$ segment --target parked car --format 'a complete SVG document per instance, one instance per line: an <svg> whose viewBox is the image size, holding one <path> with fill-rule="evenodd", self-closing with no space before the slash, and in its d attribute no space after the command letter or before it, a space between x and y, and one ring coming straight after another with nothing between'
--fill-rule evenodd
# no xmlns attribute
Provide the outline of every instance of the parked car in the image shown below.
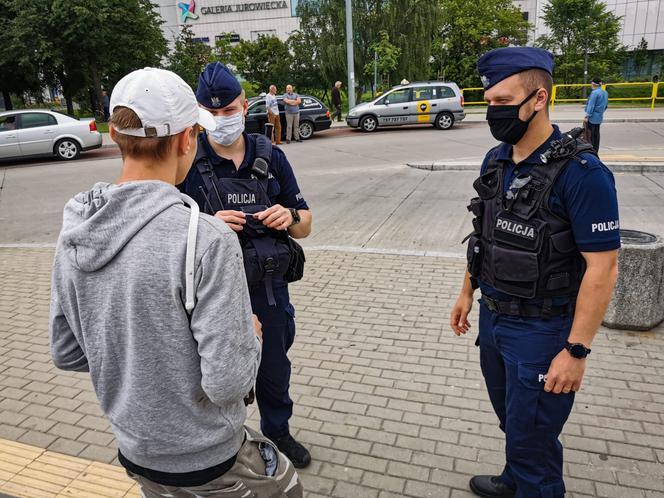
<svg viewBox="0 0 664 498"><path fill-rule="evenodd" d="M102 136L98 131L94 119L77 119L55 111L30 109L0 112L0 160L38 156L55 156L63 160L71 160L77 158L81 152L102 147Z"/></svg>
<svg viewBox="0 0 664 498"><path fill-rule="evenodd" d="M314 97L305 95L299 95L302 101L300 105L300 112L299 135L302 140L306 140L312 137L314 133L325 130L330 128L332 123L330 117L330 113L326 106L318 99ZM265 102L265 96L250 98L248 112L245 124L246 131L250 133L263 133L267 119L267 114ZM278 101L280 116L282 127L282 139L286 138L286 120L283 102L280 96Z"/></svg>
<svg viewBox="0 0 664 498"><path fill-rule="evenodd" d="M452 128L455 122L465 119L464 104L464 99L458 86L454 83L434 81L432 82L416 82L397 86L384 93L372 101L358 105L351 109L347 117L347 123L350 127L359 128L366 132L376 131L377 127L432 123L437 129L446 130Z"/></svg>

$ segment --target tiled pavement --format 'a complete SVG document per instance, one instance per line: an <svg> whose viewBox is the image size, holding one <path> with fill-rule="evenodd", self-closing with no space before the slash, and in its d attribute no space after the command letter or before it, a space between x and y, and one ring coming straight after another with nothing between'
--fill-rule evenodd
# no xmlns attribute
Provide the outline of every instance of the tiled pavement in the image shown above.
<svg viewBox="0 0 664 498"><path fill-rule="evenodd" d="M474 472L496 472L502 467L504 445L481 380L474 337L456 338L447 327L447 315L461 281L463 263L456 259L326 251L309 253L305 280L291 287L297 311L298 334L292 353L294 367L292 392L296 405L292 425L296 436L311 447L315 463L301 474L309 497L468 497L467 480ZM641 497L664 497L664 326L644 334L601 330L594 345L585 381L564 435L568 496ZM49 360L47 325L52 249L17 248L0 250L0 437L87 459L117 464L113 438L98 406L87 375L57 371ZM253 408L250 424L256 426L256 412Z"/></svg>

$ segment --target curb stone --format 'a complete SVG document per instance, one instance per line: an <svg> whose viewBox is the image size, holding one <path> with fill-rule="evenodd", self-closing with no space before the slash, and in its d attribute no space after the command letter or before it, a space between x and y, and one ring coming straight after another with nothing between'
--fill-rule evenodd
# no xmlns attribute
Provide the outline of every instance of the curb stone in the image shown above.
<svg viewBox="0 0 664 498"><path fill-rule="evenodd" d="M659 173L664 173L664 162L604 162L605 165L614 172L619 173L632 173L636 174ZM406 163L407 167L431 171L479 171L481 160L475 162L432 162L428 161L422 162L412 162Z"/></svg>

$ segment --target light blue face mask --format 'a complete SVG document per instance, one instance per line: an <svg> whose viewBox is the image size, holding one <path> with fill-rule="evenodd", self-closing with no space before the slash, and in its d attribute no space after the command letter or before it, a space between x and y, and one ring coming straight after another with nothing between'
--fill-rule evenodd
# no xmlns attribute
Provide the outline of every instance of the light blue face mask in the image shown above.
<svg viewBox="0 0 664 498"><path fill-rule="evenodd" d="M244 110L234 115L228 117L224 116L215 116L216 126L215 131L208 131L209 134L214 142L223 146L230 146L237 140L245 129L244 118Z"/></svg>

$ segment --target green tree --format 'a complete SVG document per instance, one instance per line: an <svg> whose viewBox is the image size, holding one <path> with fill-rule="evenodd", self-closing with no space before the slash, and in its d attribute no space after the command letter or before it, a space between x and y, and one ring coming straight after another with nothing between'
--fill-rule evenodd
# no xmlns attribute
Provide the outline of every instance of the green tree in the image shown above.
<svg viewBox="0 0 664 498"><path fill-rule="evenodd" d="M345 31L345 11L343 7L343 0L300 0L297 11L300 18L300 30L292 37L291 46L294 56L293 64L296 77L302 81L310 77L319 81L313 81L304 85L312 89L320 88L326 98L328 90L336 80L347 80L346 64ZM307 61L310 56L315 65L315 70L307 75Z"/></svg>
<svg viewBox="0 0 664 498"><path fill-rule="evenodd" d="M161 20L155 11L155 5L148 0L26 0L20 3L20 12L13 11L15 2L0 0L1 16L10 15L1 32L0 63L3 85L12 86L11 92L22 93L27 91L40 92L44 86L61 87L65 96L68 112L73 113L73 99L78 95L84 95L85 100L90 99L90 108L99 107L102 83L110 87L127 72L148 65L158 65L166 52L166 42L160 30Z"/></svg>
<svg viewBox="0 0 664 498"><path fill-rule="evenodd" d="M206 65L214 59L212 49L209 45L195 40L193 32L189 26L184 25L175 42L174 49L167 59L167 68L177 74L194 89L197 87L200 74Z"/></svg>
<svg viewBox="0 0 664 498"><path fill-rule="evenodd" d="M429 79L431 59L433 53L434 43L439 37L443 11L439 2L435 0L390 0L387 4L386 11L387 22L391 42L400 50L401 57L395 70L391 72L392 79L396 81L405 78L411 81Z"/></svg>
<svg viewBox="0 0 664 498"><path fill-rule="evenodd" d="M356 82L360 88L371 88L373 81L373 71L368 74L363 70L369 64L374 64L374 45L380 42L382 30L387 32L390 41L402 54L395 69L391 71L390 77L395 80L406 79L423 79L428 77L432 43L437 34L439 8L436 1L428 0L353 0L354 52ZM305 39L318 45L317 55L320 66L320 74L328 88L335 80L343 80L347 78L346 49L345 0L300 0L298 8L298 14L301 20L300 31Z"/></svg>
<svg viewBox="0 0 664 498"><path fill-rule="evenodd" d="M292 79L292 83L300 92L313 94L327 100L328 85L325 77L322 71L321 60L319 55L321 48L318 44L314 42L300 31L293 32L288 40L288 47L291 54L291 60L290 75Z"/></svg>
<svg viewBox="0 0 664 498"><path fill-rule="evenodd" d="M41 70L39 54L48 41L34 31L34 26L41 21L44 10L39 1L27 0L20 4L10 0L0 0L0 23L3 27L0 31L0 91L4 100L5 108L9 110L13 108L11 93L21 95L25 92L35 92L39 90L41 85L38 76Z"/></svg>
<svg viewBox="0 0 664 498"><path fill-rule="evenodd" d="M638 44L632 53L632 57L635 71L635 78L640 79L643 72L645 70L649 60L648 47L648 43L643 36Z"/></svg>
<svg viewBox="0 0 664 498"><path fill-rule="evenodd" d="M543 20L549 30L549 34L539 37L536 44L552 51L556 54L556 70L554 77L558 83L578 83L587 80L587 76L598 75L607 80L619 78L620 71L626 52L620 40L621 18L609 11L602 0L551 0L544 8ZM583 71L587 59L587 74Z"/></svg>
<svg viewBox="0 0 664 498"><path fill-rule="evenodd" d="M432 76L455 82L461 87L476 87L481 86L476 66L478 59L489 50L510 45L521 45L526 42L528 25L522 14L513 4L511 0L474 0L471 8L466 0L439 0L442 11L439 35L433 43Z"/></svg>
<svg viewBox="0 0 664 498"><path fill-rule="evenodd" d="M291 64L291 56L287 43L274 36L259 36L256 41L241 41L234 47L231 57L233 64L241 76L261 91L267 92L271 84L276 85L279 89L290 83L289 69Z"/></svg>
<svg viewBox="0 0 664 498"><path fill-rule="evenodd" d="M222 63L227 64L232 60L233 47L230 33L220 37L216 40L215 45L212 51L214 60Z"/></svg>
<svg viewBox="0 0 664 498"><path fill-rule="evenodd" d="M395 71L399 64L399 60L401 53L401 49L395 46L391 43L387 31L380 31L380 40L371 46L375 55L375 60L369 63L365 64L364 71L366 75L372 76L376 73L380 76L387 79L387 84L389 87L389 74ZM376 91L377 87L372 90Z"/></svg>

